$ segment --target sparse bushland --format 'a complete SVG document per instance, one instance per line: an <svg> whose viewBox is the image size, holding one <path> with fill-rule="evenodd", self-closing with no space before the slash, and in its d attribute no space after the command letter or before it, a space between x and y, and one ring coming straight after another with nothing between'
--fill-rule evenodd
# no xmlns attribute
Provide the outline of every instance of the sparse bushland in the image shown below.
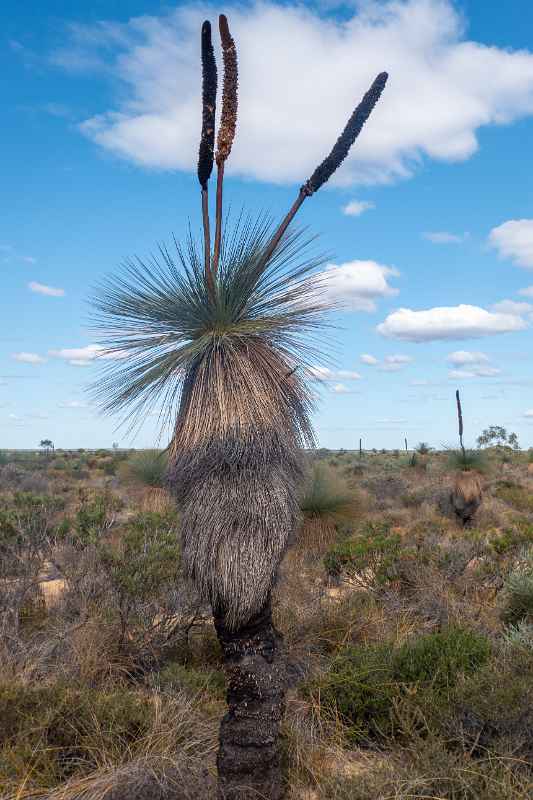
<svg viewBox="0 0 533 800"><path fill-rule="evenodd" d="M283 734L284 781L288 800L409 800L431 796L444 800L529 800L533 790L532 716L533 690L532 610L529 581L533 527L528 511L511 504L499 481L486 486L485 511L477 514L474 528L464 529L439 511L436 497L449 480L447 453L430 453L427 473L403 469L399 458L393 472L389 455L373 454L363 475L344 478L341 458L337 473L326 466L333 497L347 498L349 503L315 502L331 523L326 544L309 536L304 560L297 541L286 553L273 599L274 622L285 631L289 692ZM215 800L218 723L223 710L226 687L221 649L207 610L182 576L177 513L142 511L148 493L118 474L109 485L100 466L112 453L87 454L89 479L79 480L40 457L45 468L21 468L26 476L38 476L48 482L47 494L17 493L11 482L0 485L1 600L9 614L8 634L0 641L0 718L7 720L0 734L0 797L4 800L101 800L105 796L125 800ZM505 481L527 492L523 460L511 463Z"/></svg>

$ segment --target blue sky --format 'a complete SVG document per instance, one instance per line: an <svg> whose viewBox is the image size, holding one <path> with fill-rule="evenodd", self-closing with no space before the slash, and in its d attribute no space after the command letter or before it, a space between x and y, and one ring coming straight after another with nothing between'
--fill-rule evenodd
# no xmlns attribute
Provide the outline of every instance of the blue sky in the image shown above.
<svg viewBox="0 0 533 800"><path fill-rule="evenodd" d="M505 6L478 1L402 0L395 2L317 3L163 4L152 2L29 2L4 10L0 30L1 119L3 148L0 229L2 305L0 340L0 447L35 447L41 438L52 438L57 447L150 446L157 441L157 419L150 416L134 440L91 407L85 389L96 371L95 341L88 328L87 296L96 279L115 270L126 256L151 254L158 243L182 237L189 221L200 231L200 198L195 169L200 121L199 29L202 19L226 12L237 43L240 66L240 113L235 144L226 169L225 194L235 207L284 215L301 184L329 150L354 105L377 72L388 69L391 78L378 108L334 181L305 203L297 220L319 234L318 248L334 254L327 267L331 293L347 306L338 316L336 363L326 372L315 422L321 446L356 448L360 435L367 447L396 447L425 440L436 446L456 440L454 391L461 389L468 442L489 424L502 424L517 432L523 447L533 446L533 165L530 155L533 136L533 7L528 0L510 0Z"/></svg>

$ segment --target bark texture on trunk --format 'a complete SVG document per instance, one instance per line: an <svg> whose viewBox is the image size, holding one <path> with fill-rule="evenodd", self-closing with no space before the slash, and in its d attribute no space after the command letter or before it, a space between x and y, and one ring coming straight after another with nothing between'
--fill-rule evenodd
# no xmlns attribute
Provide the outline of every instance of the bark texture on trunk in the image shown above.
<svg viewBox="0 0 533 800"><path fill-rule="evenodd" d="M223 650L228 687L227 696L228 710L221 723L217 762L220 800L280 800L284 794L279 743L280 725L283 717L286 685L286 666L281 637L272 624L270 596L262 611L237 631L229 631L215 614L215 627Z"/></svg>

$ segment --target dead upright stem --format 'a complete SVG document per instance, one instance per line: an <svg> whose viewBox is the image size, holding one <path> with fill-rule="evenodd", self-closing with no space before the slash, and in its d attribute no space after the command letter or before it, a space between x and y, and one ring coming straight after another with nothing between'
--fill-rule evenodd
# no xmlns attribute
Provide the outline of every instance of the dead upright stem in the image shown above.
<svg viewBox="0 0 533 800"><path fill-rule="evenodd" d="M463 456L465 459L465 449L463 443L463 423L462 410L459 391L460 390L456 390L456 396L458 417L459 429L459 434L460 444Z"/></svg>
<svg viewBox="0 0 533 800"><path fill-rule="evenodd" d="M224 160L217 161L217 180L216 203L216 220L215 237L213 259L213 267L211 277L216 276L218 268L220 251L222 220L222 200L223 188L224 166Z"/></svg>

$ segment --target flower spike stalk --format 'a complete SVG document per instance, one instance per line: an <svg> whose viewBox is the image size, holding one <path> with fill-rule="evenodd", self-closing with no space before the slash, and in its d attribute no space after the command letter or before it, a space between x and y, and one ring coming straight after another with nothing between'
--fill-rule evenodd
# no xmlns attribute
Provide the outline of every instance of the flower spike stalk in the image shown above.
<svg viewBox="0 0 533 800"><path fill-rule="evenodd" d="M382 94L388 78L388 73L382 72L377 76L359 104L355 109L330 153L315 170L310 178L300 187L299 194L285 217L279 226L263 255L261 263L266 263L278 245L284 233L305 199L315 193L333 174L344 160Z"/></svg>
<svg viewBox="0 0 533 800"><path fill-rule="evenodd" d="M202 132L199 150L198 171L198 178L201 186L203 227L204 233L204 260L205 280L212 295L213 289L213 279L210 261L210 231L208 205L208 182L213 168L215 136L215 119L217 84L217 70L212 43L210 22L206 20L202 25L201 36L202 82Z"/></svg>
<svg viewBox="0 0 533 800"><path fill-rule="evenodd" d="M235 135L238 103L237 95L238 83L238 66L235 42L230 33L226 16L222 14L219 17L219 26L223 55L224 70L222 108L220 126L217 139L216 161L217 165L216 223L213 262L213 275L217 273L219 261L222 230L222 200L224 169L224 164L230 153Z"/></svg>

